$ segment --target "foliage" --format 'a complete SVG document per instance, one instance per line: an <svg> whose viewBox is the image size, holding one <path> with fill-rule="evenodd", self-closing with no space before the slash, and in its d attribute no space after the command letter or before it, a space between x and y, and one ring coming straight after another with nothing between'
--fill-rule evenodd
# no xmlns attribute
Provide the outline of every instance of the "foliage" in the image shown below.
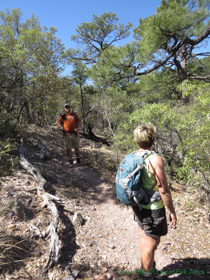
<svg viewBox="0 0 210 280"><path fill-rule="evenodd" d="M86 122L85 107L85 103L84 86L86 82L87 78L87 76L85 74L85 65L80 62L78 62L74 64L74 70L72 71L73 79L74 83L78 85L79 85L80 90L81 102L81 108L83 120L83 132L85 133Z"/></svg>
<svg viewBox="0 0 210 280"><path fill-rule="evenodd" d="M176 67L179 75L183 76L185 71L185 61L196 57L194 49L199 46L201 42L207 38L210 32L209 26L207 20L210 16L209 9L209 1L204 0L200 1L188 0L189 1L183 0L179 1L175 0L163 0L160 7L159 6L154 16L139 20L139 26L134 31L135 40L139 40L139 53L141 58L144 57L144 61L155 64L152 68L154 70L160 67L165 66ZM189 72L188 77L192 74Z"/></svg>
<svg viewBox="0 0 210 280"><path fill-rule="evenodd" d="M205 94L208 90L206 84L201 84L191 81L195 79L209 81L208 59L200 60L195 56L195 50L207 39L210 32L208 23L209 15L209 5L207 0L196 1L186 0L163 0L154 15L144 19L139 19L139 24L134 31L134 41L121 46L115 46L109 43L103 49L101 26L107 23L108 17L104 16L93 21L89 24L85 23L78 27L76 36L71 37L84 49L72 50L68 56L73 60L81 60L86 63L91 62L91 66L86 70L86 74L93 79L96 92L88 104L97 105L97 111L91 113L92 119L88 115L88 122L92 122L92 126L102 129L106 136L112 137L113 146L116 151L127 152L137 148L132 136L134 128L141 123L154 123L157 127L157 141L155 145L156 150L166 159L168 171L172 177L182 179L191 179L197 172L207 178L209 175L207 171L209 163L205 156L208 152L206 147L207 143L199 136L208 132L206 121L207 107L203 108L201 100L208 105L208 99ZM204 144L202 150L198 144L201 140ZM188 101L187 106L181 106L185 103L183 97ZM197 153L200 158L196 164ZM201 135L197 131L202 131Z"/></svg>
<svg viewBox="0 0 210 280"><path fill-rule="evenodd" d="M198 131L205 135L206 127L206 115L208 105L204 108L201 101L208 103L208 98L204 96L208 90L206 84L193 83L194 79L208 81L209 77L208 59L198 60L195 50L207 39L210 32L208 21L209 17L209 2L205 0L198 1L184 0L163 0L154 15L144 19L139 19L139 24L134 31L134 41L121 46L116 46L109 44L102 48L101 33L97 33L103 24L107 23L108 17L101 17L89 24L83 24L77 30L78 34L73 39L80 45L86 46L81 50L75 50L70 55L71 59L80 59L86 63L92 62L86 72L93 80L97 92L94 96L94 104L97 104L97 123L103 130L105 134L113 137L113 147L123 152L127 152L137 148L132 138L133 130L139 123L154 123L157 127L157 137L156 148L166 159L171 176L181 179L192 177L192 172L202 174L206 179L209 161L204 159L207 152L207 141L203 147L193 144L202 140ZM196 166L195 162L197 153L201 155ZM96 32L97 39L93 40L93 32ZM188 103L183 107L185 97ZM96 48L95 42L101 47Z"/></svg>
<svg viewBox="0 0 210 280"><path fill-rule="evenodd" d="M89 23L83 23L76 29L77 35L72 35L71 39L78 44L79 48L77 49L69 49L66 51L66 55L69 59L70 63L73 61L78 60L84 62L88 64L91 63L95 63L99 59L101 55L104 50L110 47L115 43L119 41L128 37L130 33L129 31L133 24L130 23L126 25L122 24L118 24L119 18L117 18L116 13L105 13L100 16L94 15L92 21Z"/></svg>
<svg viewBox="0 0 210 280"><path fill-rule="evenodd" d="M21 18L22 14L18 8L11 11L7 10L0 12L0 86L1 84L0 93L0 111L6 116L12 113L12 122L18 124L22 122L33 122L39 125L46 121L46 111L49 105L48 103L49 99L56 99L59 84L58 73L63 69L64 63L62 56L64 48L59 39L55 37L56 30L52 26L49 31L46 27L41 28L38 19L33 16L22 23Z"/></svg>
<svg viewBox="0 0 210 280"><path fill-rule="evenodd" d="M122 47L114 46L108 48L102 52L100 58L97 63L92 65L90 69L90 73L91 77L95 80L101 78L105 80L111 86L114 82L120 86L124 81L124 85L127 82L135 82L136 67L135 67L137 52L138 50L135 43L128 43Z"/></svg>
<svg viewBox="0 0 210 280"><path fill-rule="evenodd" d="M133 131L137 125L147 123L153 123L157 128L157 140L155 144L155 148L157 152L164 156L168 164L168 170L175 178L192 180L191 179L201 179L201 173L208 182L210 180L209 167L210 167L209 146L210 120L209 116L210 96L208 87L204 84L194 83L196 84L188 84L188 89L185 90L191 95L193 99L190 105L182 107L178 104L172 108L169 103L150 104L146 104L141 108L133 112L126 123L121 123L118 127L118 132L114 140L115 145L121 150L131 151L137 148L132 136Z"/></svg>
<svg viewBox="0 0 210 280"><path fill-rule="evenodd" d="M183 0L179 1L175 0L163 0L161 4L154 15L143 19L139 18L139 25L134 30L134 41L120 47L114 45L110 48L106 48L100 57L92 67L97 76L103 77L113 82L123 79L130 79L151 73L165 68L169 68L173 71L175 76L181 80L190 79L209 79L209 75L205 76L196 75L192 68L187 68L188 61L193 62L200 54L195 50L202 46L207 39L210 33L209 18L210 14L209 9L209 1L205 0L194 1L190 0Z"/></svg>

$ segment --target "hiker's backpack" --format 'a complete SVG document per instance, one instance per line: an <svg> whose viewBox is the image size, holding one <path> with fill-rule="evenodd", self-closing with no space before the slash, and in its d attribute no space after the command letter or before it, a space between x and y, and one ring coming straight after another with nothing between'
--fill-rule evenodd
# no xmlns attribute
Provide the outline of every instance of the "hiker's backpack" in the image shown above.
<svg viewBox="0 0 210 280"><path fill-rule="evenodd" d="M154 152L150 151L146 151L142 156L136 155L133 153L129 154L123 159L118 168L118 169L115 181L116 188L116 192L119 199L123 204L130 205L138 205L141 210L140 202L145 205L155 200L151 200L151 196L149 198L146 192L141 185L140 179L143 166L143 159L148 155ZM151 195L158 192L154 192L153 189L156 184L149 191ZM161 200L159 198L155 201Z"/></svg>

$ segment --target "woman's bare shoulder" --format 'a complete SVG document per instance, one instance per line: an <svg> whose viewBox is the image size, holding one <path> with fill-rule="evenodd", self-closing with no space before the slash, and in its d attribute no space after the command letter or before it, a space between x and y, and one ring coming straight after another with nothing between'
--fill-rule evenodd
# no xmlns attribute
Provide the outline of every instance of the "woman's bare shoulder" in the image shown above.
<svg viewBox="0 0 210 280"><path fill-rule="evenodd" d="M154 168L155 167L159 167L164 166L164 164L163 160L161 156L157 154L156 154L150 158L152 159L150 160Z"/></svg>

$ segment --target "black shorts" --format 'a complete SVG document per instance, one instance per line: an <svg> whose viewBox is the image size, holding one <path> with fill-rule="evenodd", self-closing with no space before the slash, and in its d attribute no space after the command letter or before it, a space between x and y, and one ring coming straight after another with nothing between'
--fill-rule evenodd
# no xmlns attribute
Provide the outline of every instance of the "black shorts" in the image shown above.
<svg viewBox="0 0 210 280"><path fill-rule="evenodd" d="M142 208L141 212L138 206L133 206L134 214L135 212L135 217L141 229L144 230L145 234L148 236L155 238L166 235L167 233L167 222L166 218L165 209L164 207L160 209L154 210L146 209Z"/></svg>

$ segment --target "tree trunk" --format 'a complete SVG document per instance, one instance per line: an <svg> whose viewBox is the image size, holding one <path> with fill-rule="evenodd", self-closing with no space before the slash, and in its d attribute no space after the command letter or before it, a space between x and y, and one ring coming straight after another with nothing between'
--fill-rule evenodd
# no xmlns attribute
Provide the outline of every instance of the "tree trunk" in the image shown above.
<svg viewBox="0 0 210 280"><path fill-rule="evenodd" d="M86 124L85 120L84 105L84 99L82 85L80 85L81 99L82 106L82 110L83 124L83 133L85 133L85 128Z"/></svg>
<svg viewBox="0 0 210 280"><path fill-rule="evenodd" d="M181 64L182 72L183 79L182 82L186 81L187 79L187 72L186 67L187 63L186 54L186 47L185 44L182 48L180 56L181 60ZM189 97L184 94L185 90L185 88L186 87L182 86L182 105L186 105L189 101Z"/></svg>

